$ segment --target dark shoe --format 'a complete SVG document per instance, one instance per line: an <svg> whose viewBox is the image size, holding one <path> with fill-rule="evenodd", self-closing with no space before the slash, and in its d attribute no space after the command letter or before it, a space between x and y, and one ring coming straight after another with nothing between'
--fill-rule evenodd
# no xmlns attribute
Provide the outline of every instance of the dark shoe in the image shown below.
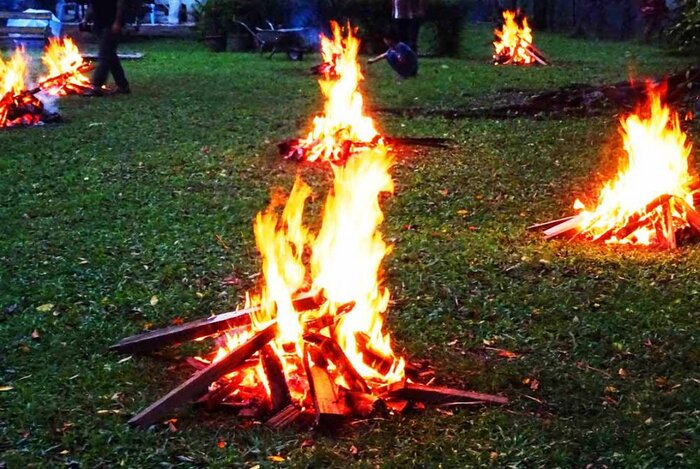
<svg viewBox="0 0 700 469"><path fill-rule="evenodd" d="M104 96L104 93L102 89L91 86L90 88L85 91L82 95L82 96L91 97L100 97Z"/></svg>
<svg viewBox="0 0 700 469"><path fill-rule="evenodd" d="M118 87L116 91L117 94L130 94L131 92L130 87L128 86L124 87Z"/></svg>

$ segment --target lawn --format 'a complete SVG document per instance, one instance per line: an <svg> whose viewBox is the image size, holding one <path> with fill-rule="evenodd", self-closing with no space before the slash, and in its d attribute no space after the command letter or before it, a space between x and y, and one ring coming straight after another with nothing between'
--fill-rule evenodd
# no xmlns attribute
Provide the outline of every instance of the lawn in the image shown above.
<svg viewBox="0 0 700 469"><path fill-rule="evenodd" d="M569 213L575 197L589 198L615 170L620 147L616 116L559 120L453 120L376 115L379 127L392 136L449 136L459 144L450 150L402 151L395 168L396 194L383 203L386 219L382 229L395 248L385 263L385 281L395 301L387 319L398 349L410 357L431 360L442 383L509 396L511 403L504 407L435 409L352 423L333 435L314 432L276 431L238 420L226 413L184 408L172 428L161 424L146 432L127 428L127 418L188 376L182 349L126 360L108 351L109 344L139 331L228 310L241 303L247 289L255 289L260 267L251 229L255 214L266 206L275 187L288 191L298 171L315 187L317 208L331 179L327 168L283 162L276 153L276 142L302 133L321 104L318 87L307 71L313 60L293 64L281 56L268 60L253 54L211 54L199 43L158 41L124 46L145 52L144 60L126 63L134 94L104 99L70 98L59 101L65 124L0 132L0 460L9 467L79 465L83 467L259 466L524 466L629 467L696 466L700 463L700 327L700 246L688 246L674 252L545 241L524 227ZM556 63L549 68L508 68L489 65L488 30L469 28L461 59L425 59L418 79L398 82L384 63L369 67L364 85L368 106L458 107L487 102L504 89L545 89L577 82L598 83L625 79L632 68L641 75L681 69L691 59L669 56L663 50L633 43L586 42L542 33L536 42ZM698 120L688 128L697 147L700 139ZM494 348L514 351L518 357L502 358ZM239 278L238 285L221 286L223 278Z"/></svg>

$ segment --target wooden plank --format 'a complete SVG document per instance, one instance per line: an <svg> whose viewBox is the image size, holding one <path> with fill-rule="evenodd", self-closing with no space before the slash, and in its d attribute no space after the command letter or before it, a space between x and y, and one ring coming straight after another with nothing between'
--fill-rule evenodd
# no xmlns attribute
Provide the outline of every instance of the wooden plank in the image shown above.
<svg viewBox="0 0 700 469"><path fill-rule="evenodd" d="M684 212L686 216L686 220L693 229L700 235L700 213L692 207L684 200L680 198L675 198L675 203L679 204Z"/></svg>
<svg viewBox="0 0 700 469"><path fill-rule="evenodd" d="M272 413L276 413L293 403L292 402L289 390L281 361L270 344L267 344L261 351L260 356L262 365L267 378L270 391L270 409Z"/></svg>
<svg viewBox="0 0 700 469"><path fill-rule="evenodd" d="M272 417L266 422L266 425L275 429L282 429L288 427L296 422L303 416L303 412L294 405L290 404Z"/></svg>
<svg viewBox="0 0 700 469"><path fill-rule="evenodd" d="M674 250L677 248L677 244L674 224L673 219L673 197L667 201L667 202L663 204L664 234L665 239L667 245L669 249Z"/></svg>
<svg viewBox="0 0 700 469"><path fill-rule="evenodd" d="M260 310L259 306L225 313L189 322L127 337L110 347L110 350L123 354L134 354L150 352L165 347L220 333L236 327L245 326L251 323L250 315ZM310 293L298 296L294 301L295 308L302 310L315 306L316 302Z"/></svg>
<svg viewBox="0 0 700 469"><path fill-rule="evenodd" d="M343 376L351 391L356 391L370 393L370 388L362 377L352 365L340 346L332 339L323 335L315 333L304 334L304 340L318 346L322 354L336 366L338 372Z"/></svg>
<svg viewBox="0 0 700 469"><path fill-rule="evenodd" d="M317 415L317 424L323 424L334 423L350 415L351 411L326 369L314 365L310 367L308 375L310 387Z"/></svg>
<svg viewBox="0 0 700 469"><path fill-rule="evenodd" d="M0 11L0 19L24 19L43 20L48 21L52 19L52 14L49 12L22 12L4 11Z"/></svg>
<svg viewBox="0 0 700 469"><path fill-rule="evenodd" d="M560 224L570 220L576 216L569 216L558 219L540 223L528 226L526 229L531 231L536 230L545 230L552 227Z"/></svg>
<svg viewBox="0 0 700 469"><path fill-rule="evenodd" d="M367 418L378 412L386 410L386 406L383 400L372 394L356 392L346 392L345 395L346 401L351 410L353 415L363 418Z"/></svg>
<svg viewBox="0 0 700 469"><path fill-rule="evenodd" d="M405 387L388 393L390 397L404 399L426 403L438 403L442 404L450 402L473 401L488 404L499 404L503 405L509 403L508 398L502 396L492 395L443 387L430 386L412 383L408 383Z"/></svg>
<svg viewBox="0 0 700 469"><path fill-rule="evenodd" d="M579 224L581 223L581 218L579 214L569 219L549 228L544 231L545 239L550 239L564 234L573 230L580 230Z"/></svg>
<svg viewBox="0 0 700 469"><path fill-rule="evenodd" d="M275 337L278 330L277 324L273 323L256 334L250 339L224 357L221 361L212 364L200 371L196 372L193 376L129 420L130 426L147 427L160 421L177 408L186 403L190 402L205 393L212 382L231 372Z"/></svg>

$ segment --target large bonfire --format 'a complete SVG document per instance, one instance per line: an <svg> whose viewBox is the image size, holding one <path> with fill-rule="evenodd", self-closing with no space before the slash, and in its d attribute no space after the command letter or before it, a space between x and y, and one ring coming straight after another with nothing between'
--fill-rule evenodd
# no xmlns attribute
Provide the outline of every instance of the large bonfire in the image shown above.
<svg viewBox="0 0 700 469"><path fill-rule="evenodd" d="M326 198L321 226L315 235L304 223L304 206L312 191L302 180L297 180L280 216L274 206L257 216L255 224L256 243L263 259L263 286L260 294L251 298L260 305L259 311L252 315L252 328L227 334L225 341L211 360L219 360L255 334L275 323L276 329L272 349L281 363L292 401L302 409L313 409L309 374L326 373L335 385L347 391L382 393L391 384L404 380L404 360L394 355L388 333L383 332L384 314L389 304L389 292L381 283L379 273L382 260L389 250L378 228L384 218L378 200L381 192L392 192L393 184L389 171L392 161L383 148L375 148L349 160L344 167L335 167L333 189ZM274 399L262 363L258 361L236 371L213 384L213 388L226 388L233 381L237 386L225 400L236 402L253 397L262 401ZM317 306L304 310L295 308L295 299L307 291L317 301ZM342 353L328 351L338 345Z"/></svg>
<svg viewBox="0 0 700 469"><path fill-rule="evenodd" d="M321 35L321 51L325 65L322 69L323 75L318 82L325 100L323 113L313 119L313 127L306 137L285 146L284 151L287 158L306 161L329 161L335 163L341 163L354 153L361 152L368 146L375 144L380 137L372 118L364 114L363 96L359 90L359 83L364 78L357 58L361 41L355 35L357 31L348 25L343 29L337 22L331 22L332 38Z"/></svg>
<svg viewBox="0 0 700 469"><path fill-rule="evenodd" d="M577 198L574 207L579 211L578 215L547 229L544 234L550 237L572 232L584 235L593 240L599 240L608 243L675 246L676 232L689 227L700 230L694 197L700 187L696 176L691 173L689 166L691 145L681 127L678 114L665 104L665 86L649 84L647 91L647 100L636 112L621 119L621 132L626 158L621 164L616 176L601 189L595 205L589 208Z"/></svg>

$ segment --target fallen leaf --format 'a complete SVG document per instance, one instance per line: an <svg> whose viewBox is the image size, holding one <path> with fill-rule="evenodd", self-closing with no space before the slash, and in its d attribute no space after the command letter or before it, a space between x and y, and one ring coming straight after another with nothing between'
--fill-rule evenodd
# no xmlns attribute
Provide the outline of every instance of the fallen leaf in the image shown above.
<svg viewBox="0 0 700 469"><path fill-rule="evenodd" d="M40 334L36 328L31 334L31 338L34 340L36 340L40 339Z"/></svg>
<svg viewBox="0 0 700 469"><path fill-rule="evenodd" d="M469 211L465 209L461 209L457 211L457 214L462 217L464 217L468 215Z"/></svg>
<svg viewBox="0 0 700 469"><path fill-rule="evenodd" d="M270 455L272 456L268 456L267 459L268 460L272 462L284 462L285 460L285 458L279 455Z"/></svg>
<svg viewBox="0 0 700 469"><path fill-rule="evenodd" d="M9 391L15 389L11 386L0 386L0 392L4 392Z"/></svg>
<svg viewBox="0 0 700 469"><path fill-rule="evenodd" d="M499 350L498 354L497 355L501 357L508 358L514 358L518 357L518 354L514 352L506 350Z"/></svg>
<svg viewBox="0 0 700 469"><path fill-rule="evenodd" d="M151 306L153 306L157 305L159 301L158 296L154 295L150 298L150 302Z"/></svg>
<svg viewBox="0 0 700 469"><path fill-rule="evenodd" d="M355 456L359 453L359 449L354 445L352 445L349 450L351 455Z"/></svg>
<svg viewBox="0 0 700 469"><path fill-rule="evenodd" d="M616 393L620 391L614 386L610 385L609 385L607 387L606 385L605 391L611 393Z"/></svg>
<svg viewBox="0 0 700 469"><path fill-rule="evenodd" d="M622 378L626 378L628 376L626 370L623 368L619 368L618 373L618 375Z"/></svg>
<svg viewBox="0 0 700 469"><path fill-rule="evenodd" d="M539 389L540 383L537 379L533 379L530 384L530 388L532 391L536 391Z"/></svg>
<svg viewBox="0 0 700 469"><path fill-rule="evenodd" d="M49 312L53 309L55 305L51 303L45 303L47 304L43 304L37 307L36 310L40 312Z"/></svg>
<svg viewBox="0 0 700 469"><path fill-rule="evenodd" d="M218 448L224 449L227 445L226 441L222 440L219 440L217 443Z"/></svg>
<svg viewBox="0 0 700 469"><path fill-rule="evenodd" d="M180 317L176 317L172 319L172 324L175 325L180 325L184 323L184 320Z"/></svg>
<svg viewBox="0 0 700 469"><path fill-rule="evenodd" d="M310 439L306 439L302 442L301 446L302 450L304 448L309 448L314 446L314 440Z"/></svg>
<svg viewBox="0 0 700 469"><path fill-rule="evenodd" d="M449 194L449 190L447 189L443 189L438 192L444 197L447 197Z"/></svg>
<svg viewBox="0 0 700 469"><path fill-rule="evenodd" d="M489 453L489 457L492 461L497 459L498 457L498 453L494 451L493 451Z"/></svg>

